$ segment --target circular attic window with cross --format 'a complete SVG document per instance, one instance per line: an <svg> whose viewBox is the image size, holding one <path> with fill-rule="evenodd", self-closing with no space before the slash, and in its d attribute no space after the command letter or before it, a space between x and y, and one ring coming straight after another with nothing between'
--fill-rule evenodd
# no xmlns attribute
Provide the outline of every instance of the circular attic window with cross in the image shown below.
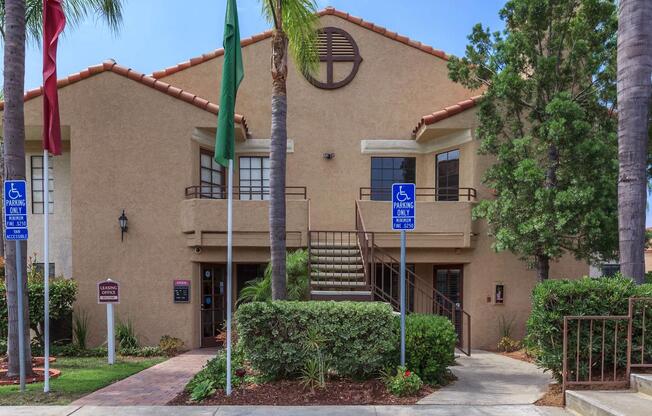
<svg viewBox="0 0 652 416"><path fill-rule="evenodd" d="M349 33L339 28L333 27L327 27L319 30L317 43L320 63L320 71L316 75L320 80L306 73L306 79L316 87L323 89L336 89L344 86L351 82L356 75L362 60L356 43ZM325 63L325 74L323 68Z"/></svg>

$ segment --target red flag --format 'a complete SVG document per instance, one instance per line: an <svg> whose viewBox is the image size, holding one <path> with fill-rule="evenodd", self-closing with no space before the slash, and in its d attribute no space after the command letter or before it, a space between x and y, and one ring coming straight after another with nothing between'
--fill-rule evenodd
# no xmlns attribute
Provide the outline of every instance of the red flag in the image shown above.
<svg viewBox="0 0 652 416"><path fill-rule="evenodd" d="M57 83L56 62L58 38L65 26L65 16L62 7L62 0L43 0L43 93L43 146L44 150L48 150L50 154L57 155L61 155L61 138Z"/></svg>

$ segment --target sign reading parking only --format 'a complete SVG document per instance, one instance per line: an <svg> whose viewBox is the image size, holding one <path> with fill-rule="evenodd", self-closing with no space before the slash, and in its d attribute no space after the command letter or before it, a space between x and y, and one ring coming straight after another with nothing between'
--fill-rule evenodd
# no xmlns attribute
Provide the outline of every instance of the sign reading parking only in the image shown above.
<svg viewBox="0 0 652 416"><path fill-rule="evenodd" d="M415 184L407 183L396 183L392 185L392 230L415 230L415 225L416 202L415 199Z"/></svg>
<svg viewBox="0 0 652 416"><path fill-rule="evenodd" d="M26 182L23 180L8 180L4 182L4 203L5 213L4 217L5 235L6 240L28 240L27 212L26 189Z"/></svg>

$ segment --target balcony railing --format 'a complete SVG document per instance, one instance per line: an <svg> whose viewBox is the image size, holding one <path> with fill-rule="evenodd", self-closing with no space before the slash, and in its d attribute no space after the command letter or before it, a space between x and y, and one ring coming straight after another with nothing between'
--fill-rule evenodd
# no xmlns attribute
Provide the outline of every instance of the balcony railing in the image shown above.
<svg viewBox="0 0 652 416"><path fill-rule="evenodd" d="M460 187L438 188L417 187L415 195L417 201L429 202L434 201L475 201L477 193L475 188ZM390 201L392 200L391 188L383 188L361 187L359 195L360 200L367 200Z"/></svg>
<svg viewBox="0 0 652 416"><path fill-rule="evenodd" d="M196 185L185 188L185 199L227 199L227 185ZM233 186L233 198L240 200L268 200L270 197L270 187L266 186ZM294 186L292 187L286 187L285 192L286 198L290 199L303 200L307 200L307 188L304 186Z"/></svg>

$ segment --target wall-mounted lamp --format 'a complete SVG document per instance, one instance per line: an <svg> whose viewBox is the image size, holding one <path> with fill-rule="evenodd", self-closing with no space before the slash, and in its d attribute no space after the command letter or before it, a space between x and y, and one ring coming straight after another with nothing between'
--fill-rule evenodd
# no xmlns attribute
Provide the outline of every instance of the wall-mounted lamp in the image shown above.
<svg viewBox="0 0 652 416"><path fill-rule="evenodd" d="M495 303L498 304L504 304L505 290L505 288L503 284L496 284L495 289Z"/></svg>
<svg viewBox="0 0 652 416"><path fill-rule="evenodd" d="M128 228L128 221L123 208L121 216L118 218L121 231L121 241L123 241L124 233L127 232Z"/></svg>
<svg viewBox="0 0 652 416"><path fill-rule="evenodd" d="M329 152L325 153L323 153L323 158L327 160L331 160L335 158L335 153Z"/></svg>

